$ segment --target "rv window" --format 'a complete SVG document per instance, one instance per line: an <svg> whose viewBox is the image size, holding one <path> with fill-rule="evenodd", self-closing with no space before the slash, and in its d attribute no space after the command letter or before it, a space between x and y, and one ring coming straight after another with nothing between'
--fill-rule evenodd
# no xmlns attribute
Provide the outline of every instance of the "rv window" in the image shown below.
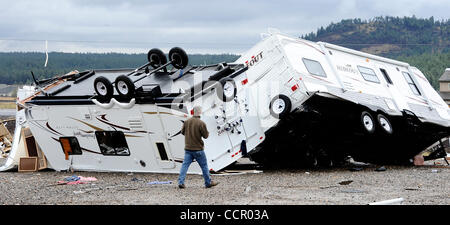
<svg viewBox="0 0 450 225"><path fill-rule="evenodd" d="M369 68L360 66L357 66L361 74L366 81L377 83L381 83L380 82L378 78L373 70Z"/></svg>
<svg viewBox="0 0 450 225"><path fill-rule="evenodd" d="M123 132L119 131L96 131L95 133L98 144L101 151L103 155L104 155L130 156L130 152L124 135Z"/></svg>
<svg viewBox="0 0 450 225"><path fill-rule="evenodd" d="M159 143L156 143L160 156L161 160L168 160L168 157L163 143L157 142Z"/></svg>
<svg viewBox="0 0 450 225"><path fill-rule="evenodd" d="M380 70L382 73L384 77L387 82L387 83L392 84L393 84L393 83L388 74L387 75L387 71L384 69L380 68Z"/></svg>
<svg viewBox="0 0 450 225"><path fill-rule="evenodd" d="M303 62L305 65L309 73L320 76L326 77L326 74L321 65L318 61L310 60L311 59L302 58Z"/></svg>
<svg viewBox="0 0 450 225"><path fill-rule="evenodd" d="M68 155L81 155L82 153L79 143L76 137L60 137L59 140L60 141L63 152Z"/></svg>
<svg viewBox="0 0 450 225"><path fill-rule="evenodd" d="M402 72L402 73L405 78L405 79L410 87L412 91L415 95L421 95L420 91L419 91L417 86L413 80L409 73L405 72Z"/></svg>

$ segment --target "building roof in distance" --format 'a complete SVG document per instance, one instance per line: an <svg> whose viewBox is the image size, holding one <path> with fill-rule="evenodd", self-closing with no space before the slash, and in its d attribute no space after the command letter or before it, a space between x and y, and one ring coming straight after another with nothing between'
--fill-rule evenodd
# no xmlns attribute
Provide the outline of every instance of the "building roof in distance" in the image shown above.
<svg viewBox="0 0 450 225"><path fill-rule="evenodd" d="M450 81L450 68L446 68L443 74L439 79L440 83L442 81Z"/></svg>

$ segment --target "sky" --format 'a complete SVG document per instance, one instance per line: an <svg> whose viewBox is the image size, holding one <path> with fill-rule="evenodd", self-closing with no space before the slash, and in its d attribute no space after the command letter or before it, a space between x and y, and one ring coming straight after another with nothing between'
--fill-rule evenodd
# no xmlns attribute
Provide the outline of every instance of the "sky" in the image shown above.
<svg viewBox="0 0 450 225"><path fill-rule="evenodd" d="M379 16L415 16L419 18L428 18L433 16L435 20L450 19L450 0L295 0L257 0L223 1L205 0L191 1L173 0L131 0L127 1L111 0L0 0L0 52L22 51L53 52L103 52L144 53L153 48L159 48L166 52L174 46L182 47L190 54L224 53L241 54L261 40L260 33L266 33L269 27L277 29L283 33L298 37L344 19L356 18L369 19Z"/></svg>

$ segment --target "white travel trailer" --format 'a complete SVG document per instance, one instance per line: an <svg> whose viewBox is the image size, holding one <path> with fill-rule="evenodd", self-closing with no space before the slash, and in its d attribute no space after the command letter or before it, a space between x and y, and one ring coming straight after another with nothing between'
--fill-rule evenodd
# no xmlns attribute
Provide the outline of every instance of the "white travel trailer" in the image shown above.
<svg viewBox="0 0 450 225"><path fill-rule="evenodd" d="M377 56L322 42L311 42L272 31L234 63L197 66L187 66L188 57L181 48L173 48L169 53L169 62L160 50L153 49L148 52L148 63L136 69L98 70L72 73L35 83L42 87L40 91L22 101L26 123L47 160L47 166L56 170L119 171L178 173L183 159L184 138L180 133L182 124L190 115L191 109L196 105L201 105L203 109L202 117L210 131L210 137L204 141L210 170L219 171L248 153L253 160L267 164L296 165L331 165L344 159L349 155L356 159L385 162L396 162L409 160L434 143L449 135L450 118L448 107L419 70L406 63ZM190 173L200 173L200 168L193 163ZM436 148L437 155L442 155L443 148Z"/></svg>
<svg viewBox="0 0 450 225"><path fill-rule="evenodd" d="M234 162L263 142L265 138L251 95L246 86L246 66L239 64L222 64L198 66L188 66L187 54L180 48L173 48L169 53L169 62L163 52L157 49L149 50L148 63L136 69L102 70L76 72L42 82L36 81L43 88L33 96L24 100L26 121L35 139L46 158L48 167L56 170L91 171L153 172L162 173L178 173L184 157L184 136L180 134L183 122L191 116L191 109L197 105L203 106L202 120L206 123L210 133L205 142L205 150L210 170L217 171ZM201 173L199 166L195 162L189 169L189 173Z"/></svg>
<svg viewBox="0 0 450 225"><path fill-rule="evenodd" d="M281 34L274 30L269 30L269 34L262 34L262 40L235 62L244 64L248 66L247 76L252 96L258 96L257 103L261 125L266 133L267 141L258 148L264 150L254 152L253 158L262 162L274 162L278 156L283 163L289 159L302 158L315 165L320 158L326 164L332 163L332 158L336 159L351 155L364 159L384 161L409 159L440 139L449 135L450 118L448 106L430 84L420 70L406 63L373 55L323 42L313 42ZM290 152L296 156L289 156Z"/></svg>

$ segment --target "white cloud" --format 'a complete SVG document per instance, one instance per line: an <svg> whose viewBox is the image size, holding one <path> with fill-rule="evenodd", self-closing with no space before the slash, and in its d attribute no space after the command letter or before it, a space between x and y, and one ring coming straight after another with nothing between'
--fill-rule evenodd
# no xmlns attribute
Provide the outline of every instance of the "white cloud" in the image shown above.
<svg viewBox="0 0 450 225"><path fill-rule="evenodd" d="M433 16L437 19L448 19L450 4L444 0L429 1L425 0L380 0L376 1L368 0L320 0L252 1L248 0L234 1L209 1L205 0L193 1L160 1L138 0L131 1L103 0L92 1L86 0L49 0L45 1L7 0L0 0L0 38L3 42L0 46L0 51L42 51L43 41L5 41L5 39L36 40L50 40L48 50L70 52L100 51L144 52L153 47L168 49L175 45L180 46L192 53L200 53L231 52L240 53L248 49L259 41L259 34L266 31L268 27L275 27L283 32L296 36L315 31L321 26L325 27L332 22L338 22L342 19L355 18L369 19L378 16L407 16L428 17Z"/></svg>

